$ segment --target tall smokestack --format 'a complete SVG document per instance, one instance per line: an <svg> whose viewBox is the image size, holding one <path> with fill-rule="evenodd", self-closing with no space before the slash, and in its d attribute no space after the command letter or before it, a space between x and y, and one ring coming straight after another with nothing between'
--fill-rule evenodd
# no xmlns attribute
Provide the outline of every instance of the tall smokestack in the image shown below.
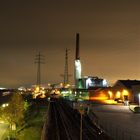
<svg viewBox="0 0 140 140"><path fill-rule="evenodd" d="M75 62L75 87L77 88L81 88L81 86L79 82L79 79L81 79L81 65L80 58L80 54L79 49L80 51L79 44L79 40L80 36L79 38L79 33L76 33L76 49Z"/></svg>
<svg viewBox="0 0 140 140"><path fill-rule="evenodd" d="M76 33L76 58L74 59L79 60L80 58L79 45L79 37L80 39L79 33Z"/></svg>

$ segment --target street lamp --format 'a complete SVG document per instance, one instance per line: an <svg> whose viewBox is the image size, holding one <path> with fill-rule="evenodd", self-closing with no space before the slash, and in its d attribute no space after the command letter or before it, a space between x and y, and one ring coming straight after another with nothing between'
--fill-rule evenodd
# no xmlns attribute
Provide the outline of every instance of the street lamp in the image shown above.
<svg viewBox="0 0 140 140"><path fill-rule="evenodd" d="M138 94L139 98L139 108L140 106L140 93Z"/></svg>

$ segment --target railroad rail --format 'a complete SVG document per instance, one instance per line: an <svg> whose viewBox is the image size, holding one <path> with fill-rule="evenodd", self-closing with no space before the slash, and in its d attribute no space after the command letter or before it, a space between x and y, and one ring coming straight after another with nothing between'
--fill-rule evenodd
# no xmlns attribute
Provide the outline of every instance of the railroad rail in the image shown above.
<svg viewBox="0 0 140 140"><path fill-rule="evenodd" d="M48 119L49 117L46 127L47 125L47 129L44 128L46 132L45 132L42 140L80 140L80 115L78 111L70 107L65 101L59 100L58 99L50 102L50 106L48 112ZM82 136L83 140L110 140L110 138L105 136L105 134L91 122L87 115L83 115L83 131Z"/></svg>

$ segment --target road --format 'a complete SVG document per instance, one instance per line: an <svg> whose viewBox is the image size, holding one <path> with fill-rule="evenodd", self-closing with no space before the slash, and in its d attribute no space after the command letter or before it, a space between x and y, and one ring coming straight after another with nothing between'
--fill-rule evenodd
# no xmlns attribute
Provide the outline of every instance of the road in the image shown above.
<svg viewBox="0 0 140 140"><path fill-rule="evenodd" d="M116 140L140 140L140 114L136 114L130 111L128 106L120 105L94 105L91 107L93 112L95 113L99 120L99 122L98 123Z"/></svg>
<svg viewBox="0 0 140 140"><path fill-rule="evenodd" d="M4 134L8 128L8 124L0 123L0 140L4 140L2 139Z"/></svg>

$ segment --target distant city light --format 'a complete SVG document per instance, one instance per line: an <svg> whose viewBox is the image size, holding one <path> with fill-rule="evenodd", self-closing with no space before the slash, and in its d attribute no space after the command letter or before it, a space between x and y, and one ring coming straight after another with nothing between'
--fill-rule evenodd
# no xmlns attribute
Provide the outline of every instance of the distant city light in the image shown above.
<svg viewBox="0 0 140 140"><path fill-rule="evenodd" d="M0 90L3 90L7 88L0 87Z"/></svg>
<svg viewBox="0 0 140 140"><path fill-rule="evenodd" d="M4 108L8 106L9 104L7 102L6 104L2 104L3 109Z"/></svg>

